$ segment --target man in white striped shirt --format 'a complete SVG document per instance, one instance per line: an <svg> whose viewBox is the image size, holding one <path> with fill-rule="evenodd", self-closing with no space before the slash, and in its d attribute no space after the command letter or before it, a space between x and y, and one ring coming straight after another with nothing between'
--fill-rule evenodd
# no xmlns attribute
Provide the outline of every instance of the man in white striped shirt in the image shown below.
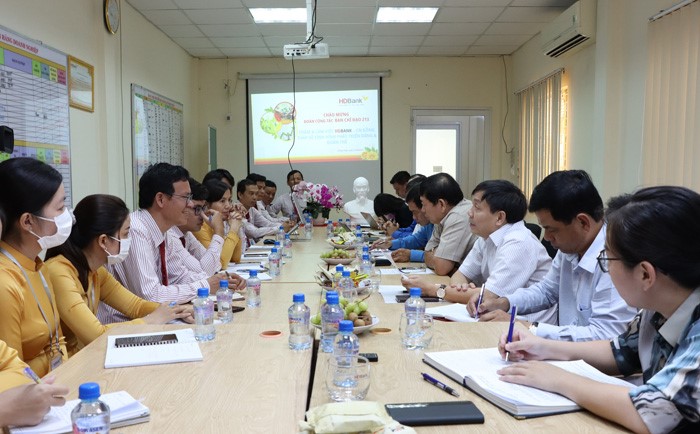
<svg viewBox="0 0 700 434"><path fill-rule="evenodd" d="M237 183L237 195L240 202L245 208L247 212L245 217L244 226L245 234L251 243L255 243L265 236L275 234L281 225L284 229L286 233L293 225L289 222L282 222L284 223L273 222L265 218L256 208L257 198L257 186L255 182L249 179L243 179Z"/></svg>
<svg viewBox="0 0 700 434"><path fill-rule="evenodd" d="M119 282L141 298L162 303L184 303L196 298L197 288L217 288L222 276L209 274L201 270L193 272L186 262L193 259L181 244L166 235L172 227L187 223L187 215L192 209L191 192L188 181L189 175L186 169L166 163L157 163L147 169L139 181L139 210L132 212L130 233L131 245L129 255L123 263L107 267ZM106 303L102 303L98 312L98 318L102 323L117 322L128 320L118 312L110 308ZM234 274L230 282L231 287L239 289L245 286L245 280Z"/></svg>

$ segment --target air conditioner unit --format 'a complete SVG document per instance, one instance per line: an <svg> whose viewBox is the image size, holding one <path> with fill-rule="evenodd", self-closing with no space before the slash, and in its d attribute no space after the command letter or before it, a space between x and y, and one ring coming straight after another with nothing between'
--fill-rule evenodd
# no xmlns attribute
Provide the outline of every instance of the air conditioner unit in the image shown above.
<svg viewBox="0 0 700 434"><path fill-rule="evenodd" d="M541 39L541 45L543 53L551 57L557 57L568 52L576 47L580 48L589 45L595 40L596 20L596 4L595 0L580 0L575 3L549 24L543 28L540 35Z"/></svg>

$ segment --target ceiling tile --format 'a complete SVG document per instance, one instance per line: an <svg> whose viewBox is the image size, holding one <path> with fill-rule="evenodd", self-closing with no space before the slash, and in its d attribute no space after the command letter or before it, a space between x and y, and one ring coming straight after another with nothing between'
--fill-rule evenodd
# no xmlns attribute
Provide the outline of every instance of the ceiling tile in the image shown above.
<svg viewBox="0 0 700 434"><path fill-rule="evenodd" d="M540 32L545 24L543 23L494 23L486 30L485 34L490 35L508 35L517 34L522 35L526 34L533 35Z"/></svg>
<svg viewBox="0 0 700 434"><path fill-rule="evenodd" d="M337 56L351 56L358 57L367 56L368 50L367 46L359 47L334 47L329 47L330 57Z"/></svg>
<svg viewBox="0 0 700 434"><path fill-rule="evenodd" d="M463 54L466 50L468 46L422 46L418 51L417 55L434 56L458 56Z"/></svg>
<svg viewBox="0 0 700 434"><path fill-rule="evenodd" d="M474 43L477 45L515 45L519 46L531 39L532 35L483 35Z"/></svg>
<svg viewBox="0 0 700 434"><path fill-rule="evenodd" d="M265 43L262 38L258 37L236 37L220 38L210 38L212 43L219 48L238 48L242 47L249 48L262 47L266 47Z"/></svg>
<svg viewBox="0 0 700 434"><path fill-rule="evenodd" d="M172 38L177 44L186 49L193 48L215 48L211 41L208 38L203 37L199 38Z"/></svg>
<svg viewBox="0 0 700 434"><path fill-rule="evenodd" d="M440 8L437 15L436 14L435 22L439 23L450 22L491 22L503 12L505 8L499 7L447 7L445 8Z"/></svg>
<svg viewBox="0 0 700 434"><path fill-rule="evenodd" d="M423 46L462 45L467 46L472 44L478 39L478 35L465 35L461 36L427 36L424 42L423 41Z"/></svg>
<svg viewBox="0 0 700 434"><path fill-rule="evenodd" d="M380 24L375 24L374 29L374 35L385 35L389 36L398 35L396 36L405 35L425 35L429 30L431 25L428 23L408 23L404 24L390 23L384 23Z"/></svg>
<svg viewBox="0 0 700 434"><path fill-rule="evenodd" d="M128 3L136 9L140 11L151 10L171 9L173 10L178 8L176 4L171 0L128 0Z"/></svg>
<svg viewBox="0 0 700 434"><path fill-rule="evenodd" d="M284 0L283 2L280 0L240 0L246 7L259 8L267 8L282 7L289 8L306 7L306 3L305 0ZM202 1L200 0L192 0L195 1Z"/></svg>
<svg viewBox="0 0 700 434"><path fill-rule="evenodd" d="M241 8L244 6L240 0L172 0L182 9L208 9L231 8ZM152 1L150 0L144 0L147 1Z"/></svg>
<svg viewBox="0 0 700 434"><path fill-rule="evenodd" d="M521 46L510 45L490 46L485 46L473 45L467 50L466 55L507 55L511 54Z"/></svg>
<svg viewBox="0 0 700 434"><path fill-rule="evenodd" d="M319 22L328 23L373 23L375 18L376 11L374 7L335 7L333 8L317 9L317 25Z"/></svg>
<svg viewBox="0 0 700 434"><path fill-rule="evenodd" d="M558 16L566 9L562 8L552 8L530 7L509 7L498 17L497 22L512 22L516 23L529 22L549 23Z"/></svg>
<svg viewBox="0 0 700 434"><path fill-rule="evenodd" d="M161 25L160 28L162 31L172 38L179 37L204 37L205 35L199 30L197 26L193 25Z"/></svg>
<svg viewBox="0 0 700 434"><path fill-rule="evenodd" d="M421 0L417 1L405 0L378 0L377 2L378 6L389 7L437 7L442 6L444 0Z"/></svg>
<svg viewBox="0 0 700 434"><path fill-rule="evenodd" d="M318 23L316 27L316 34L323 37L326 33L339 36L370 35L372 30L372 24L324 24Z"/></svg>
<svg viewBox="0 0 700 434"><path fill-rule="evenodd" d="M155 25L174 25L193 24L181 10L147 10L141 12L145 17Z"/></svg>
<svg viewBox="0 0 700 434"><path fill-rule="evenodd" d="M478 35L484 32L489 27L490 23L435 23L431 28L429 34L432 35Z"/></svg>
<svg viewBox="0 0 700 434"><path fill-rule="evenodd" d="M284 45L298 43L304 38L295 39L285 36L267 36L262 38L266 46L271 47L269 48L283 47Z"/></svg>
<svg viewBox="0 0 700 434"><path fill-rule="evenodd" d="M372 36L371 47L382 46L386 47L399 46L420 46L424 40L424 36Z"/></svg>
<svg viewBox="0 0 700 434"><path fill-rule="evenodd" d="M184 10L184 13L196 24L253 24L254 22L247 9L243 8L237 9L217 9L195 10Z"/></svg>
<svg viewBox="0 0 700 434"><path fill-rule="evenodd" d="M418 47L370 47L369 52L369 56L412 56L416 54Z"/></svg>
<svg viewBox="0 0 700 434"><path fill-rule="evenodd" d="M266 48L225 48L221 50L225 56L230 57L272 57L277 56L278 53L272 53ZM282 55L282 49L280 46L279 54L280 58Z"/></svg>
<svg viewBox="0 0 700 434"><path fill-rule="evenodd" d="M259 36L260 34L258 27L253 24L235 24L233 25L198 25L199 29L207 36L214 37L223 37L246 36Z"/></svg>
<svg viewBox="0 0 700 434"><path fill-rule="evenodd" d="M265 36L290 36L290 38L302 40L306 38L306 23L291 23L289 24L258 24L257 26L261 34Z"/></svg>
<svg viewBox="0 0 700 434"><path fill-rule="evenodd" d="M476 6L505 6L509 4L512 0L445 0L443 6L455 6L459 7Z"/></svg>
<svg viewBox="0 0 700 434"><path fill-rule="evenodd" d="M370 42L370 36L334 36L330 37L325 37L323 41L332 47L340 46L353 47L364 46L368 46Z"/></svg>
<svg viewBox="0 0 700 434"><path fill-rule="evenodd" d="M206 58L222 58L226 56L218 49L216 48L193 48L187 50L192 56Z"/></svg>
<svg viewBox="0 0 700 434"><path fill-rule="evenodd" d="M552 7L558 7L567 8L578 0L513 0L510 6L529 6Z"/></svg>

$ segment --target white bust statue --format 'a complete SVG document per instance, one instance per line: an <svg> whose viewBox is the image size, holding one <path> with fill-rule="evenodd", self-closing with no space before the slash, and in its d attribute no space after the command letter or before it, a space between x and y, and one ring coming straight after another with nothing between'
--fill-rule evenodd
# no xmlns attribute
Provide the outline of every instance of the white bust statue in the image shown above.
<svg viewBox="0 0 700 434"><path fill-rule="evenodd" d="M365 212L374 215L374 209L373 200L366 199L369 192L369 183L367 179L363 177L357 177L353 183L353 192L355 195L355 199L346 203L343 207L343 210L349 215L353 226L358 224L363 225L368 225L368 223L362 215L361 212Z"/></svg>

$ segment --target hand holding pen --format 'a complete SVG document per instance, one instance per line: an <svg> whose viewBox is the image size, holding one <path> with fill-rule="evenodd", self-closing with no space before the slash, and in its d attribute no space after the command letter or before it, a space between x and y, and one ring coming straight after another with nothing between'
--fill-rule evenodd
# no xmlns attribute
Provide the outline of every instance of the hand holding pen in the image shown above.
<svg viewBox="0 0 700 434"><path fill-rule="evenodd" d="M34 383L11 388L0 394L0 407L6 415L0 425L35 425L42 421L45 414L49 411L51 406L63 406L67 400L63 397L69 393L68 387L53 384L56 378L49 376L42 380L27 366L24 371L25 376L31 379Z"/></svg>
<svg viewBox="0 0 700 434"><path fill-rule="evenodd" d="M511 306L510 317L509 329L507 337L506 344L512 343L513 339L513 335L515 320L517 313L517 306ZM505 361L509 362L509 355L510 355L508 350L506 350L505 357Z"/></svg>

